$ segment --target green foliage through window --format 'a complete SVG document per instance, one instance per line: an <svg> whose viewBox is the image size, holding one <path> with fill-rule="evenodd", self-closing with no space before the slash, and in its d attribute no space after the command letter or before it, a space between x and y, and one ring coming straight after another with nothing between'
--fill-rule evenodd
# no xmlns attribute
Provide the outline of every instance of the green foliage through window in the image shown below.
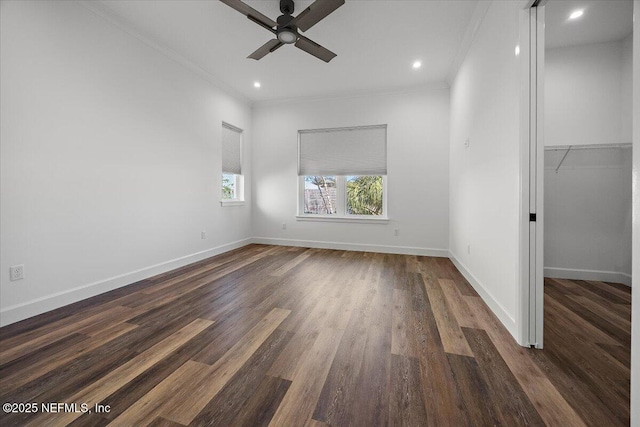
<svg viewBox="0 0 640 427"><path fill-rule="evenodd" d="M383 205L383 181L382 176L356 176L352 177L347 177L347 213L355 215L382 215Z"/></svg>
<svg viewBox="0 0 640 427"><path fill-rule="evenodd" d="M234 174L228 174L222 173L222 200L235 199L236 197L236 190L235 188L236 178Z"/></svg>

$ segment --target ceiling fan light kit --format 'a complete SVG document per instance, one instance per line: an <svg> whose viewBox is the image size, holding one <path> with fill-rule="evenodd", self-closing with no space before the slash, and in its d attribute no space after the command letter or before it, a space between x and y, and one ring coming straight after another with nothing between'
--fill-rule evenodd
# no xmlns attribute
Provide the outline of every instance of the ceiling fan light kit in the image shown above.
<svg viewBox="0 0 640 427"><path fill-rule="evenodd" d="M279 28L277 31L277 37L280 42L287 44L291 44L295 43L298 39L298 35L295 27L291 28Z"/></svg>
<svg viewBox="0 0 640 427"><path fill-rule="evenodd" d="M299 33L299 30L305 32L345 3L345 0L317 0L306 9L295 17L292 16L295 6L293 0L280 0L280 10L282 15L274 21L246 4L240 0L219 0L243 14L250 20L266 29L274 34L276 38L269 41L252 53L248 58L258 60L271 53L285 44L294 44L298 48L324 61L328 62L337 55Z"/></svg>

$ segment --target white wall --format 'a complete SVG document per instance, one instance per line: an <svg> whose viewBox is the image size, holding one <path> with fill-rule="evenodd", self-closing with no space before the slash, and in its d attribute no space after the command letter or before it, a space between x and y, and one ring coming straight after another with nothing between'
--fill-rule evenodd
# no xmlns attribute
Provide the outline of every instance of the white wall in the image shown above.
<svg viewBox="0 0 640 427"><path fill-rule="evenodd" d="M473 43L454 80L451 98L450 177L450 252L454 261L476 288L514 337L519 338L516 328L516 312L519 281L519 208L520 122L520 63L514 49L519 43L519 22L522 2L492 2L477 32ZM470 141L469 149L462 146L467 137Z"/></svg>
<svg viewBox="0 0 640 427"><path fill-rule="evenodd" d="M636 285L640 277L640 0L634 0L633 60L633 166L633 248L632 275L633 279L632 296L632 317L631 384L631 427L640 427L640 286Z"/></svg>
<svg viewBox="0 0 640 427"><path fill-rule="evenodd" d="M1 324L7 324L134 281L243 243L235 243L251 236L250 205L231 208L220 208L220 137L222 120L250 130L251 108L87 9L76 2L1 2L0 88L1 92L1 251L0 276ZM25 264L25 280L9 282L9 266L18 264ZM251 133L246 131L247 162L250 158ZM201 240L200 231L207 230L207 240ZM247 197L253 194L248 184Z"/></svg>
<svg viewBox="0 0 640 427"><path fill-rule="evenodd" d="M631 45L629 37L624 40L611 42L547 49L545 53L545 145L561 145L627 143L631 142Z"/></svg>
<svg viewBox="0 0 640 427"><path fill-rule="evenodd" d="M264 242L404 253L413 253L446 256L448 237L448 164L449 90L441 85L402 93L376 94L341 98L257 104L253 112L254 150L253 165L255 195L254 216L254 234ZM298 185L297 170L297 132L301 129L330 128L378 124L388 124L388 224L363 224L296 221ZM400 229L400 236L394 236L394 228ZM282 230L282 223L287 223L287 230Z"/></svg>
<svg viewBox="0 0 640 427"><path fill-rule="evenodd" d="M562 278L611 281L631 285L631 213L632 209L631 148L618 149L595 149L570 151L558 172L554 171L566 151L545 151L544 202L545 217L544 238L544 256L545 276Z"/></svg>

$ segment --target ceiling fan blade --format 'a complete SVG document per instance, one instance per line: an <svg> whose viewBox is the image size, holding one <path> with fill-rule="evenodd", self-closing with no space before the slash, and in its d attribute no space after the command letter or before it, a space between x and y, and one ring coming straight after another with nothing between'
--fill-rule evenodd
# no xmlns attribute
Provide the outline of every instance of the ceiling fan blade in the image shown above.
<svg viewBox="0 0 640 427"><path fill-rule="evenodd" d="M267 29L273 32L273 28L277 26L277 23L263 14L259 12L243 2L239 0L219 0L223 3L229 6L243 14L253 21Z"/></svg>
<svg viewBox="0 0 640 427"><path fill-rule="evenodd" d="M316 0L316 1L294 18L291 24L295 25L302 31L306 31L330 14L345 3L345 0Z"/></svg>
<svg viewBox="0 0 640 427"><path fill-rule="evenodd" d="M247 57L253 59L258 60L262 58L269 53L274 51L284 44L277 39L272 39L267 42Z"/></svg>
<svg viewBox="0 0 640 427"><path fill-rule="evenodd" d="M328 63L330 61L337 56L336 54L307 38L303 36L299 36L299 38L295 44L295 46L316 57Z"/></svg>

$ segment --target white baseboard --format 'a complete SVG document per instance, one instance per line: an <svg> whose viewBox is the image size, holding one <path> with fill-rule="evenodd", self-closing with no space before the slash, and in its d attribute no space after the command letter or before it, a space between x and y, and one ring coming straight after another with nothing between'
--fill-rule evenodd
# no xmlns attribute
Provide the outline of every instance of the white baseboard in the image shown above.
<svg viewBox="0 0 640 427"><path fill-rule="evenodd" d="M486 288L458 259L453 253L449 252L449 257L456 267L472 286L502 323L517 342L520 342L518 335L519 335L516 325L515 319L510 316L504 308L493 296Z"/></svg>
<svg viewBox="0 0 640 427"><path fill-rule="evenodd" d="M449 257L449 250L413 247L382 245L375 245L355 243L350 243L304 240L259 237L254 237L251 242L255 243L284 246L290 246L341 250L371 252L410 255L415 255L439 257Z"/></svg>
<svg viewBox="0 0 640 427"><path fill-rule="evenodd" d="M12 306L0 310L0 326L4 326L83 300L139 281L225 252L251 244L253 239L247 238L188 255L130 272L84 285L71 289Z"/></svg>
<svg viewBox="0 0 640 427"><path fill-rule="evenodd" d="M632 286L632 275L620 272L604 271L578 269L574 269L551 267L544 267L544 273L545 277L554 278L576 280L585 280L600 281L616 283L620 283L628 286Z"/></svg>

